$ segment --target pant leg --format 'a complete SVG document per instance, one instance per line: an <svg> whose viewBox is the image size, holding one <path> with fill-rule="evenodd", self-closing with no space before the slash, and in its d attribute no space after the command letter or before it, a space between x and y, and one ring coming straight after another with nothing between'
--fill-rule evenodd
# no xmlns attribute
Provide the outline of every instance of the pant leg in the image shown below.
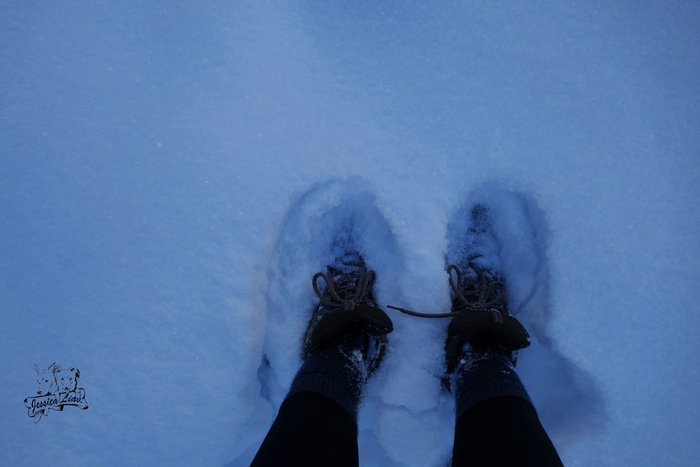
<svg viewBox="0 0 700 467"><path fill-rule="evenodd" d="M357 426L350 414L334 401L315 392L300 392L288 396L283 403L275 420L251 465L256 467L263 466L322 466L357 467L358 463Z"/></svg>
<svg viewBox="0 0 700 467"><path fill-rule="evenodd" d="M542 467L563 465L550 439L539 421L536 411L530 403L522 398L510 397L499 397L478 403L457 418L453 454L453 466L532 466Z"/></svg>

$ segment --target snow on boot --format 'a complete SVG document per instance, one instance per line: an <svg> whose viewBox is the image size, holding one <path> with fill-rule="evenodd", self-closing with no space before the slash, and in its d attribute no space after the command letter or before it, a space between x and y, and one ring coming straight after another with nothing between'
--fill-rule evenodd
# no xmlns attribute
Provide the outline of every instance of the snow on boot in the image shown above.
<svg viewBox="0 0 700 467"><path fill-rule="evenodd" d="M520 322L509 313L506 300L506 286L502 275L498 244L491 226L488 207L480 203L472 207L464 245L456 260L457 264L450 264L447 268L452 297L452 310L448 313L423 313L393 306L388 307L410 315L425 318L451 318L445 345L446 371L443 383L449 391L451 387L451 378L457 365L467 357L480 359L496 352L515 365L515 351L529 345L529 335Z"/></svg>
<svg viewBox="0 0 700 467"><path fill-rule="evenodd" d="M383 357L387 340L386 335L393 330L392 322L385 312L378 308L373 292L375 273L367 268L361 255L352 248L335 259L333 264L328 265L325 272L318 272L313 276L312 284L319 301L314 310L304 337L303 354L304 359L319 349L332 345L339 345L342 351L350 355L359 355L367 376L377 369ZM326 283L323 291L320 285L321 279Z"/></svg>
<svg viewBox="0 0 700 467"><path fill-rule="evenodd" d="M477 204L470 210L470 222L466 233L465 244L456 264L450 264L447 269L452 297L452 313L453 318L448 327L448 333L445 345L446 369L445 385L449 386L449 380L458 364L469 364L469 360L480 360L495 354L505 356L514 366L516 361L516 350L527 347L530 343L528 333L519 321L508 312L506 286L502 273L497 240L491 227L488 207L482 204Z"/></svg>

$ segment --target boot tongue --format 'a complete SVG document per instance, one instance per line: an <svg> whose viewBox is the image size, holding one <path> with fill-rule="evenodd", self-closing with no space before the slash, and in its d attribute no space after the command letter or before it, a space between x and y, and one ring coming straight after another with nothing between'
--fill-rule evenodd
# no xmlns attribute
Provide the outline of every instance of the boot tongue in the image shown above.
<svg viewBox="0 0 700 467"><path fill-rule="evenodd" d="M464 264L463 273L468 280L475 276L475 273L467 266L470 262L482 269L490 272L495 276L500 277L502 268L500 257L500 248L493 228L490 211L488 207L482 204L477 204L471 209L469 226L466 233L465 243L462 251L461 258L457 258L457 264Z"/></svg>
<svg viewBox="0 0 700 467"><path fill-rule="evenodd" d="M370 273L367 269L363 259L359 253L354 249L345 249L344 252L336 256L333 262L327 266L327 274L334 284L334 292L341 301L352 300L357 304L372 302L371 295L371 289L364 293L357 290L366 275Z"/></svg>
<svg viewBox="0 0 700 467"><path fill-rule="evenodd" d="M341 283L354 285L357 280L366 270L364 263L360 255L355 251L350 251L338 256L332 264L332 278L337 284L341 284Z"/></svg>
<svg viewBox="0 0 700 467"><path fill-rule="evenodd" d="M459 267L451 265L450 274L457 270L457 281L452 289L453 297L452 301L453 311L465 309L475 311L489 311L496 310L501 313L508 314L505 282L500 274L488 268L480 266L473 258L466 265Z"/></svg>

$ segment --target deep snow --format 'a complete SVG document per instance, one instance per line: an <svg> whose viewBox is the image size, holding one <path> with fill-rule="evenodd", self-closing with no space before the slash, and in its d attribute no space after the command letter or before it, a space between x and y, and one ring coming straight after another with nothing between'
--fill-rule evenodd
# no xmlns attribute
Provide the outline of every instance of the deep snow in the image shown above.
<svg viewBox="0 0 700 467"><path fill-rule="evenodd" d="M487 182L527 196L548 239L541 256L549 273L546 288L548 346L565 360L574 382L561 388L598 388L602 400L573 407L535 398L566 465L691 465L700 455L700 379L693 354L698 350L699 226L700 124L700 7L686 2L356 2L167 2L4 2L0 25L0 207L2 211L0 297L3 321L0 351L6 366L0 392L3 440L0 461L4 465L246 464L270 425L280 392L259 369L275 293L275 267L285 223L304 194L332 183L362 179L364 201L386 239L382 275L396 280L383 288L384 299L417 309L440 310L448 305L445 263L451 220L472 191ZM400 382L383 371L371 382L361 420L361 454L369 465L441 463L451 435L450 406L425 352L409 349L416 338L438 347L440 325L398 318L389 368L412 379ZM53 362L79 367L90 409L56 412L34 424L21 401L36 391L34 364L45 368ZM556 372L536 363L539 350L523 351L520 372L535 396ZM312 297L310 285L289 292ZM293 370L288 364L276 370L287 379ZM283 240L298 249L306 237ZM431 438L419 436L428 426L438 429Z"/></svg>

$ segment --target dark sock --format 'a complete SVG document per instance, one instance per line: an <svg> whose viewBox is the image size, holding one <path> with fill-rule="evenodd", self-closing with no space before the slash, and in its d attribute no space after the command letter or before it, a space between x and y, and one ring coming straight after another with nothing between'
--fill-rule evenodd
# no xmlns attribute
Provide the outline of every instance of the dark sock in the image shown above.
<svg viewBox="0 0 700 467"><path fill-rule="evenodd" d="M530 399L511 362L507 355L500 351L480 352L471 350L464 353L460 359L455 374L452 386L456 401L456 414L457 418L479 403L487 400L505 396L522 399L530 403Z"/></svg>
<svg viewBox="0 0 700 467"><path fill-rule="evenodd" d="M354 353L342 344L336 344L316 351L307 357L292 383L288 396L303 392L312 392L320 394L332 400L338 404L356 421L357 415L357 410L366 380L366 371L359 350Z"/></svg>

